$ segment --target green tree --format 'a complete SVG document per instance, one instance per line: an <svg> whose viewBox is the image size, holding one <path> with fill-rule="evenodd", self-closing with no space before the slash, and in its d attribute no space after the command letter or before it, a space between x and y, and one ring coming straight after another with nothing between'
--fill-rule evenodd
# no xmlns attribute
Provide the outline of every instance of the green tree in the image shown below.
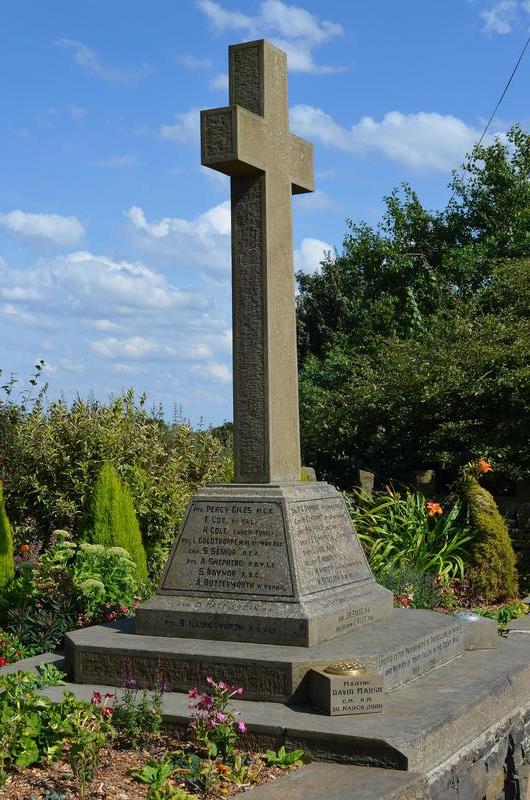
<svg viewBox="0 0 530 800"><path fill-rule="evenodd" d="M428 466L446 469L452 476L471 457L494 452L499 471L514 478L530 470L530 320L530 136L516 126L503 141L475 149L451 184L453 196L445 211L425 211L413 190L406 185L386 199L386 212L379 227L350 223L341 252L327 258L318 273L299 276L299 329L301 421L304 462L314 465L322 476L344 486L350 486L355 466L373 468L381 478L404 477L407 470Z"/></svg>
<svg viewBox="0 0 530 800"><path fill-rule="evenodd" d="M96 482L86 522L85 534L87 539L95 544L100 544L106 547L121 547L129 553L137 568L137 578L142 581L147 578L147 562L138 521L130 492L121 482L113 465L109 462L104 462Z"/></svg>
<svg viewBox="0 0 530 800"><path fill-rule="evenodd" d="M10 523L5 508L2 485L0 482L0 589L5 586L13 579L14 575L13 541L12 536Z"/></svg>

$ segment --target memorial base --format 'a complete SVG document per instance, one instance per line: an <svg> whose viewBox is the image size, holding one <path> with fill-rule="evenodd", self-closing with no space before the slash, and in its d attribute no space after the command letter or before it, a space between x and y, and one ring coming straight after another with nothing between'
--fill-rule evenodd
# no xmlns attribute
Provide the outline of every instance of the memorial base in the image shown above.
<svg viewBox="0 0 530 800"><path fill-rule="evenodd" d="M298 482L273 485L222 485L205 487L192 498L174 545L156 596L139 608L136 617L136 629L139 634L303 646L311 646L387 618L392 610L392 594L375 582L358 539L355 535L345 502L337 490L323 482Z"/></svg>

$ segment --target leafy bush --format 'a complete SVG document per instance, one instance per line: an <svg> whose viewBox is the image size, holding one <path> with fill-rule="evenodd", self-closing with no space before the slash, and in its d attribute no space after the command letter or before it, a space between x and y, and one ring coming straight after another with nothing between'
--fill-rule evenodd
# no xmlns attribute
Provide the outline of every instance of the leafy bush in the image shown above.
<svg viewBox="0 0 530 800"><path fill-rule="evenodd" d="M356 492L349 503L350 512L357 534L365 549L372 570L379 575L397 567L409 567L424 574L451 577L463 575L468 543L471 535L463 520L461 505L457 500L447 515L438 504L427 504L422 493L407 491L403 496L397 491L389 490L388 494L376 494L371 498L361 492Z"/></svg>
<svg viewBox="0 0 530 800"><path fill-rule="evenodd" d="M158 415L147 410L145 398L136 399L130 391L108 403L76 400L70 406L63 400L44 405L42 398L34 403L15 401L12 394L0 403L0 480L4 482L6 504L17 543L29 541L34 547L48 544L50 532L58 527L71 530L75 540L80 538L83 518L89 507L98 474L106 461L112 462L121 480L131 492L147 552L150 572L156 578L160 572L189 499L200 486L207 483L224 482L229 474L231 462L229 453L220 440L207 431L195 431L178 419L169 425Z"/></svg>
<svg viewBox="0 0 530 800"><path fill-rule="evenodd" d="M17 659L12 656L24 657L56 649L62 642L65 632L77 627L115 619L131 612L140 598L140 585L135 576L135 566L124 549L84 543L79 545L71 541L67 532L55 530L51 545L40 558L36 557L34 562L20 561L18 575L0 593L0 640L6 643L0 654L9 661Z"/></svg>
<svg viewBox="0 0 530 800"><path fill-rule="evenodd" d="M147 738L160 732L162 723L162 717L161 713L164 684L160 685L154 693L150 695L146 690L139 690L135 679L129 679L121 695L116 694L114 704L112 708L112 716L113 724L117 731L123 738L124 744L128 747L136 748Z"/></svg>
<svg viewBox="0 0 530 800"><path fill-rule="evenodd" d="M131 496L129 492L122 484L111 462L105 462L98 476L85 522L84 534L88 540L97 545L123 548L130 556L136 567L136 575L139 581L147 580L147 564L140 531Z"/></svg>
<svg viewBox="0 0 530 800"><path fill-rule="evenodd" d="M467 575L474 587L475 591L487 600L493 601L510 599L517 596L518 586L518 578L516 566L516 559L506 523L501 515L491 494L479 484L477 478L470 473L464 477L461 488L462 496L468 509L470 521L476 532L471 551L471 565Z"/></svg>
<svg viewBox="0 0 530 800"><path fill-rule="evenodd" d="M112 727L100 710L91 704L77 700L71 692L65 692L61 702L55 703L45 696L36 693L36 688L44 684L32 673L19 672L12 675L0 675L0 719L2 723L0 730L0 783L6 780L6 770L15 767L26 767L34 764L55 762L60 756L67 754L73 771L79 782L79 796L84 798L86 791L86 781L91 779L99 758L99 753L112 733Z"/></svg>
<svg viewBox="0 0 530 800"><path fill-rule="evenodd" d="M14 574L13 542L12 538L11 527L6 513L4 501L2 484L0 482L0 589L8 583L13 578Z"/></svg>

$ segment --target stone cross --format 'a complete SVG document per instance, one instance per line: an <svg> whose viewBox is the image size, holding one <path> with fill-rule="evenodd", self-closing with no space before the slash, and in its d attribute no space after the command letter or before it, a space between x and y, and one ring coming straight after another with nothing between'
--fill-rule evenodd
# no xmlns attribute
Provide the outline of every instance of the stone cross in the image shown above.
<svg viewBox="0 0 530 800"><path fill-rule="evenodd" d="M229 51L229 106L201 112L202 164L231 176L233 348L234 378L234 450L236 483L266 483L300 480L300 456L294 279L293 270L291 194L314 191L312 145L289 132L286 55L265 40L230 46Z"/></svg>

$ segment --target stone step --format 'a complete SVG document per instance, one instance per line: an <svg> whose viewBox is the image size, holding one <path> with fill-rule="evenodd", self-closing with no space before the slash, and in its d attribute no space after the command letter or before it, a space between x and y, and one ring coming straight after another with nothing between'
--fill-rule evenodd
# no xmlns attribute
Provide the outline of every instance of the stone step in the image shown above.
<svg viewBox="0 0 530 800"><path fill-rule="evenodd" d="M390 619L362 627L341 637L309 647L136 635L133 620L78 630L66 635L66 652L71 676L76 683L105 684L121 687L131 672L141 687L152 688L163 678L171 691L186 691L192 686L203 683L207 674L243 686L246 699L274 702L304 702L308 696L309 671L314 667L324 668L334 661L349 659L368 661L372 668L383 673L385 693L392 691L460 655L465 649L463 623L448 615L422 610L393 609Z"/></svg>
<svg viewBox="0 0 530 800"><path fill-rule="evenodd" d="M283 798L291 800L429 800L428 784L425 777L417 774L362 767L321 763L313 763L277 780L253 789L249 797L253 800L279 800Z"/></svg>
<svg viewBox="0 0 530 800"><path fill-rule="evenodd" d="M366 792L370 790L370 776L379 789L378 769L383 768L392 776L414 773L425 777L429 785L429 800L480 800L484 798L525 797L528 742L530 738L530 636L500 639L498 650L469 651L387 696L384 713L358 716L328 717L307 706L243 701L234 704L250 729L245 746L258 749L277 748L283 744L289 749L300 747L315 762L333 762L366 767ZM344 790L343 795L333 796L331 783L320 796L318 782L310 790L306 784L313 774L304 768L296 780L294 775L259 791L265 793L263 800L280 800L297 797L297 786L306 786L307 792L298 795L306 800L341 800L347 798L369 800L378 795L355 793L357 785L349 786L349 772L333 773ZM167 728L185 733L190 722L186 694L168 693L163 700L163 717ZM80 697L89 700L93 690L108 691L114 687L69 684L65 687L50 687L42 692L58 701L66 688ZM4 669L0 672L35 667L38 662L52 660L60 666L59 657L48 654ZM399 790L399 781L389 777L388 791ZM281 788L284 780L294 787L292 795ZM394 800L394 796L382 793L381 798ZM395 800L407 797L398 793Z"/></svg>
<svg viewBox="0 0 530 800"><path fill-rule="evenodd" d="M415 681L388 695L383 714L328 717L307 706L241 701L234 704L249 727L247 747L278 749L283 743L289 750L300 746L313 761L331 761L367 767L422 774L428 778L432 800L460 799L480 800L485 796L488 782L502 774L505 762L520 764L530 736L530 638L520 637L501 639L497 651L467 651L458 658L420 677ZM163 716L166 727L185 733L189 720L186 694L168 693L163 700ZM60 699L65 688L88 700L94 690L103 692L113 690L110 686L67 684L67 687L52 687L42 691L55 700ZM1 670L32 668L40 661L54 660L60 666L59 657L48 654ZM286 796L279 791L270 797L278 800Z"/></svg>

